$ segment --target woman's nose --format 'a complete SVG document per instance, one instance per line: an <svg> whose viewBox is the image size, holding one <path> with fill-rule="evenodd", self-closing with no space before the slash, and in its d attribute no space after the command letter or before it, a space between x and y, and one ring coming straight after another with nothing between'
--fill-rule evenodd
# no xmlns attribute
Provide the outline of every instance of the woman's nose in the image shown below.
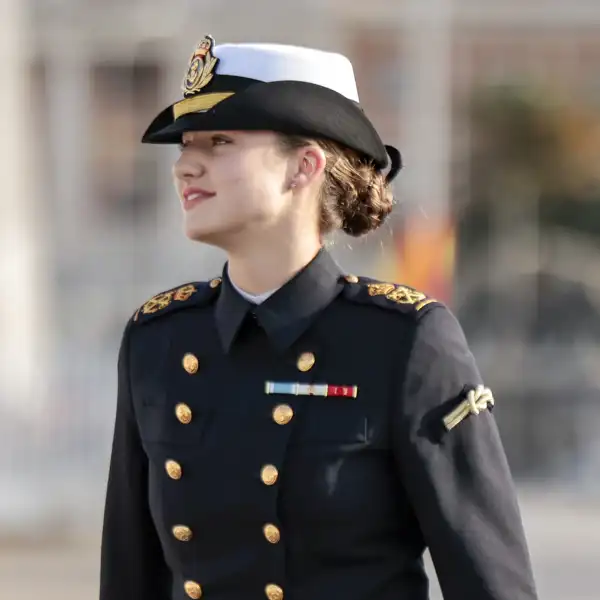
<svg viewBox="0 0 600 600"><path fill-rule="evenodd" d="M177 179L186 180L198 178L202 176L205 172L205 166L200 160L196 159L192 160L191 157L182 154L174 165L173 170L174 175Z"/></svg>

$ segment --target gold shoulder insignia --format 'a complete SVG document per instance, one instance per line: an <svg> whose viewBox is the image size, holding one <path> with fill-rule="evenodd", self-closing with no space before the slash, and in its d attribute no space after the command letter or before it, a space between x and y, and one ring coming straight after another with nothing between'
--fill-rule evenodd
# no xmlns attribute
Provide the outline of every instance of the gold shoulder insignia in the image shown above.
<svg viewBox="0 0 600 600"><path fill-rule="evenodd" d="M435 306L442 306L443 303L409 286L379 281L368 278L352 276L344 276L346 283L344 294L348 300L362 304L373 304L383 307L395 307L407 315L413 315L420 318Z"/></svg>
<svg viewBox="0 0 600 600"><path fill-rule="evenodd" d="M217 286L213 283L220 280L215 279L208 283L190 283L156 295L151 298L142 305L136 312L133 317L133 321L136 322L143 316L152 315L161 312L178 304L182 304L195 297L203 288L214 290Z"/></svg>
<svg viewBox="0 0 600 600"><path fill-rule="evenodd" d="M367 286L368 292L370 296L383 296L394 303L406 305L413 305L417 312L429 304L437 302L437 300L428 297L423 293L406 286L387 283L369 283Z"/></svg>
<svg viewBox="0 0 600 600"><path fill-rule="evenodd" d="M467 394L465 399L453 410L445 416L443 420L446 430L451 430L470 415L478 415L481 411L492 408L495 402L491 390L481 385L475 388L470 390Z"/></svg>

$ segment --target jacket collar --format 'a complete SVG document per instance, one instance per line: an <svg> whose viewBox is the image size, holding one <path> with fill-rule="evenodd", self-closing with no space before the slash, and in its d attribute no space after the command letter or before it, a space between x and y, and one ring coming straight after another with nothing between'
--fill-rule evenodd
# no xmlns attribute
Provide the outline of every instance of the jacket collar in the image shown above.
<svg viewBox="0 0 600 600"><path fill-rule="evenodd" d="M215 310L216 324L224 351L229 352L246 316L252 313L267 334L272 344L279 350L286 350L304 333L321 311L329 305L344 287L341 270L328 252L323 247L312 261L264 302L259 305L254 305L242 297L233 287L229 278L226 264L223 270L223 279Z"/></svg>

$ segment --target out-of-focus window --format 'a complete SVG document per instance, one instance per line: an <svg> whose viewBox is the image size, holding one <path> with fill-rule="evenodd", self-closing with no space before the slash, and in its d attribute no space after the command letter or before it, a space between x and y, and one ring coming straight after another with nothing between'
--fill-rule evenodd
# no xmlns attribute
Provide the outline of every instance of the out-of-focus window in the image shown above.
<svg viewBox="0 0 600 600"><path fill-rule="evenodd" d="M157 205L157 168L155 154L144 152L140 144L140 137L157 105L159 70L155 64L102 63L92 66L91 77L90 135L91 147L91 179L96 217L107 223L115 222L124 225L132 225L155 220Z"/></svg>

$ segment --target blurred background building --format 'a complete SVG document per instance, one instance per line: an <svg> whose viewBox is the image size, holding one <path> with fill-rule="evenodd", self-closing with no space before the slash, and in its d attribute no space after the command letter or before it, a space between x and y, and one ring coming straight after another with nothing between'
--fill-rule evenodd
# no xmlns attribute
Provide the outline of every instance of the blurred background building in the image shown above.
<svg viewBox="0 0 600 600"><path fill-rule="evenodd" d="M340 51L354 62L362 103L388 141L402 149L407 170L398 178L396 214L389 226L367 240L335 239L334 251L346 270L410 284L443 299L458 313L488 385L498 399L497 418L516 480L523 495L544 585L571 600L598 598L580 560L566 586L569 596L557 592L556 566L566 569L560 554L544 553L570 540L577 547L584 532L588 540L600 540L600 3L597 0L4 0L0 44L3 70L0 232L3 310L0 314L0 539L26 540L38 549L40 540L98 538L116 397L116 353L125 321L151 294L188 281L218 275L224 258L218 251L192 245L181 233L180 215L170 178L174 149L147 147L138 142L155 112L178 98L185 65L195 42L209 32L217 41L273 41ZM12 600L33 597L15 583L20 562L8 562L6 580L0 567L0 597ZM78 571L88 573L77 598L95 595L95 557ZM565 506L544 504L540 498L566 497ZM584 556L598 564L600 549Z"/></svg>

